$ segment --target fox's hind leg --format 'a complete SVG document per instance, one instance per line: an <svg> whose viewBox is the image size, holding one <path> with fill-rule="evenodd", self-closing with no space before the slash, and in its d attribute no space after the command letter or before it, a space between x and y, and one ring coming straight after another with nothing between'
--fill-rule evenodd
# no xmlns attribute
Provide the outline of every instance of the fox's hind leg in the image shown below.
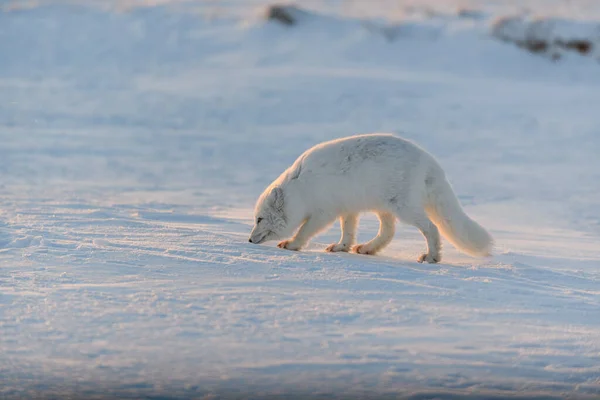
<svg viewBox="0 0 600 400"><path fill-rule="evenodd" d="M375 254L389 244L393 239L395 232L395 216L391 213L382 211L377 214L380 222L380 226L378 234L375 238L368 242L363 244L359 244L353 247L353 251L360 254Z"/></svg>
<svg viewBox="0 0 600 400"><path fill-rule="evenodd" d="M403 222L415 226L420 231L426 240L428 249L427 248L427 253L422 254L418 259L419 262L437 263L441 261L441 241L438 229L431 221L424 211L417 211L413 208L410 212L407 209L399 210L398 215L399 219Z"/></svg>
<svg viewBox="0 0 600 400"><path fill-rule="evenodd" d="M349 214L347 215L342 215L340 218L340 222L342 233L339 243L332 244L327 247L325 251L332 252L341 252L339 251L348 252L356 240L356 231L358 219L358 214Z"/></svg>

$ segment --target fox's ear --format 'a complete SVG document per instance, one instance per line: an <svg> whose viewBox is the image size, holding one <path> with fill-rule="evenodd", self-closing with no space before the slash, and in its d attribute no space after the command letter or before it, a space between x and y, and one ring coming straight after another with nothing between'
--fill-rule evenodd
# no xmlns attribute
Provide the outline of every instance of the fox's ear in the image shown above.
<svg viewBox="0 0 600 400"><path fill-rule="evenodd" d="M270 204L277 210L283 210L284 200L284 195L283 190L279 187L274 187L271 192L269 196Z"/></svg>

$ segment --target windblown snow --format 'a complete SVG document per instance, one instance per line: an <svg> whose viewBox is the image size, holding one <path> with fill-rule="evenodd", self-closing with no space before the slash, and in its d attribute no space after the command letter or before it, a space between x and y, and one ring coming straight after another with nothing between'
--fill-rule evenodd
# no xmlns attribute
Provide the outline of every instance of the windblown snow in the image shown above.
<svg viewBox="0 0 600 400"><path fill-rule="evenodd" d="M600 396L600 119L600 72L595 25L600 18L597 2L485 2L370 2L310 1L302 4L298 21L291 25L263 20L265 2L227 1L133 3L11 2L0 14L0 398L149 398L348 397L488 398L509 396L595 398ZM325 253L322 249L339 238L339 225L317 237L304 252L248 243L256 197L307 148L325 140L367 132L393 132L419 143L440 161L466 212L489 230L497 242L493 258L472 259L445 243L443 263L428 266L415 262L426 243L414 228L400 225L392 244L379 256ZM549 42L581 31L592 44L590 52L564 51L555 62L493 36L499 18L515 17L507 37L517 38L532 14L550 17ZM367 213L360 221L359 241L367 241L377 234L377 220Z"/></svg>

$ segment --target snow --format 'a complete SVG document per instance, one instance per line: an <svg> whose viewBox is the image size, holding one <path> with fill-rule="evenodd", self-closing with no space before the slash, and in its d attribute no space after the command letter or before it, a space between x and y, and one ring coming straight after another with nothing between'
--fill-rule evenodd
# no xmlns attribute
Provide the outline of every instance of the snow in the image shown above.
<svg viewBox="0 0 600 400"><path fill-rule="evenodd" d="M600 53L598 49L600 42L600 24L596 22L573 21L553 18L528 20L518 17L502 18L495 23L492 33L495 37L508 42L512 42L522 47L527 48L534 52L549 54L555 59L561 58L569 51L577 52L582 55L592 56L600 61Z"/></svg>
<svg viewBox="0 0 600 400"><path fill-rule="evenodd" d="M203 397L393 397L496 398L508 396L594 398L600 394L600 164L598 62L575 54L556 63L493 39L489 21L506 16L525 2L424 2L440 13L416 17L409 7L394 9L389 2L306 2L304 22L290 27L262 20L265 2L229 2L113 2L114 8L61 2L6 6L0 16L0 394L1 398L128 397L190 398ZM416 230L400 226L394 241L379 257L324 253L323 248L340 237L337 225L314 240L306 251L294 252L248 243L254 202L264 188L305 149L321 141L355 133L394 132L416 141L439 159L468 213L495 235L497 251L491 259L472 259L446 244L442 264L426 265L415 263L425 244ZM582 2L557 17L587 25L579 16L600 16L595 2ZM376 219L368 214L360 221L359 240L368 240L377 233ZM476 18L450 14L460 6L483 13ZM541 10L547 3L531 0L526 7Z"/></svg>

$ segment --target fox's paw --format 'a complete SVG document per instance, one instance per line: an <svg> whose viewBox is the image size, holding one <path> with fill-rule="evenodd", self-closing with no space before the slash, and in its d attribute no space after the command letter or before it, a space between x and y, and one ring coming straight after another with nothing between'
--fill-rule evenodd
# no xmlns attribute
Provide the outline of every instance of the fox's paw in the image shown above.
<svg viewBox="0 0 600 400"><path fill-rule="evenodd" d="M441 255L439 254L433 256L427 253L428 254L423 254L418 258L418 262L421 263L425 262L430 263L437 263L441 261Z"/></svg>
<svg viewBox="0 0 600 400"><path fill-rule="evenodd" d="M294 245L292 240L286 240L282 241L277 245L279 248L291 250L295 251L300 250L300 246Z"/></svg>
<svg viewBox="0 0 600 400"><path fill-rule="evenodd" d="M326 249L327 252L347 252L350 250L350 246L348 244L336 243L328 246Z"/></svg>
<svg viewBox="0 0 600 400"><path fill-rule="evenodd" d="M359 245L355 245L352 249L353 251L359 254L372 255L376 254L377 250L371 248L365 244L357 244Z"/></svg>

